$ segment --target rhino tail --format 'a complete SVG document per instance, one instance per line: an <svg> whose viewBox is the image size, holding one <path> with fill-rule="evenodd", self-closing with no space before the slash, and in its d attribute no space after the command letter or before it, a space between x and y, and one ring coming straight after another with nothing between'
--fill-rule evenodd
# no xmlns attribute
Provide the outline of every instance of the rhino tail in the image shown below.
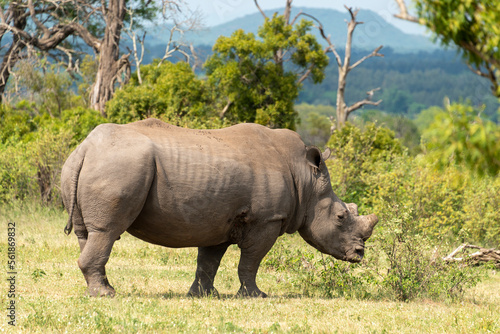
<svg viewBox="0 0 500 334"><path fill-rule="evenodd" d="M78 161L76 168L72 172L70 183L70 193L69 204L68 208L69 216L67 224L64 229L64 233L68 235L70 234L73 228L73 218L75 207L77 200L78 179L83 165L84 159L82 156Z"/></svg>

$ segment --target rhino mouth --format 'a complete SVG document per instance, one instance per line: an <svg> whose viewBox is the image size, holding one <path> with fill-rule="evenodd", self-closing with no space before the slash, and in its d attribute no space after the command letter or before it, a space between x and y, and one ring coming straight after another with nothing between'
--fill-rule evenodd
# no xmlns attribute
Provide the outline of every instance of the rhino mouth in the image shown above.
<svg viewBox="0 0 500 334"><path fill-rule="evenodd" d="M351 253L346 256L346 260L349 262L354 263L360 263L364 256L364 247L356 247L356 249Z"/></svg>

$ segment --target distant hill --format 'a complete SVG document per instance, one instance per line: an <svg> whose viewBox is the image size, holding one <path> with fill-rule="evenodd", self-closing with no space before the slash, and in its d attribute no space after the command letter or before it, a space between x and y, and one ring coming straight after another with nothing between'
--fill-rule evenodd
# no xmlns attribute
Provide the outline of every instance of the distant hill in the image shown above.
<svg viewBox="0 0 500 334"><path fill-rule="evenodd" d="M392 48L395 52L410 53L421 51L432 51L440 47L428 38L420 35L407 34L390 24L375 12L368 10L360 10L357 19L365 24L358 25L354 34L353 47L359 50L373 49L381 45ZM257 34L258 27L265 21L260 13L255 13L196 32L187 32L184 38L196 45L213 45L220 35L229 36L236 30L240 29ZM346 20L351 19L348 13L330 9L324 9L299 7L292 10L292 18L300 11L307 13L317 18L323 24L326 35L331 34L331 39L337 48L344 48L346 40L347 27ZM149 43L154 44L166 44L168 40L168 34L151 32ZM266 10L265 14L271 18L274 12L282 13L284 9ZM322 44L323 40L316 29L311 30ZM158 31L165 31L165 27L162 29L158 27ZM305 19L310 19L304 16Z"/></svg>

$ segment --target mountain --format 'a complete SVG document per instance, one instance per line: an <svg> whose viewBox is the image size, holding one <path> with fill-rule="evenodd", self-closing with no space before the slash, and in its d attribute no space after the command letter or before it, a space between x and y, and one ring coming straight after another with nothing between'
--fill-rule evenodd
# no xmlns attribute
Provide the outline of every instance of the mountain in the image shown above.
<svg viewBox="0 0 500 334"><path fill-rule="evenodd" d="M356 28L353 39L353 48L360 50L371 50L379 46L390 47L397 52L404 53L411 53L421 51L432 51L440 47L435 44L426 36L407 34L392 25L375 12L368 10L360 10L357 17L357 21L365 22ZM255 13L196 32L187 32L184 37L195 45L213 45L220 35L229 36L236 30L240 29L257 34L258 28L265 21L260 13ZM323 24L325 33L331 35L331 40L337 48L343 49L346 42L347 26L346 21L350 20L350 15L346 12L342 12L331 9L323 9L299 7L292 10L292 18L301 11L315 17ZM165 32L165 27L159 29L164 33L152 33L150 42L157 44L166 44L169 36ZM266 15L271 18L274 12L282 13L284 9L266 10ZM325 44L317 29L311 29L321 43ZM303 18L308 19L308 17L302 16Z"/></svg>

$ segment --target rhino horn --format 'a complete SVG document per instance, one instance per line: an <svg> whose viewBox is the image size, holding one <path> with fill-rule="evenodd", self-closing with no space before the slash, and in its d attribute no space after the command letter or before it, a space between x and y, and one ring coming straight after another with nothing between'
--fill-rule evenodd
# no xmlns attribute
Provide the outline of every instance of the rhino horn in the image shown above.
<svg viewBox="0 0 500 334"><path fill-rule="evenodd" d="M371 214L369 215L358 217L362 219L365 238L369 238L371 235L375 226L378 222L378 218L375 214Z"/></svg>
<svg viewBox="0 0 500 334"><path fill-rule="evenodd" d="M375 214L371 214L365 217L367 217L367 222L370 229L373 229L378 222L378 218Z"/></svg>

